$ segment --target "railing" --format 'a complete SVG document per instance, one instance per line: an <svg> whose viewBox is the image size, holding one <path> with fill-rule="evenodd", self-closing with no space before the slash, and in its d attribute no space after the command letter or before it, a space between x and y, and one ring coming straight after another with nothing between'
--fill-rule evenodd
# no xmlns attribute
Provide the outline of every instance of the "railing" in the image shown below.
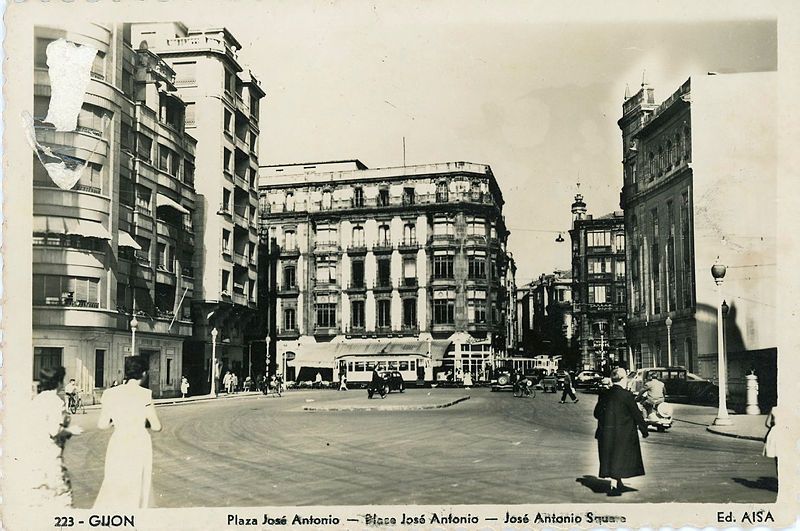
<svg viewBox="0 0 800 531"><path fill-rule="evenodd" d="M149 216L152 216L152 212L150 208L137 203L136 206L136 211L142 214L145 214Z"/></svg>
<svg viewBox="0 0 800 531"><path fill-rule="evenodd" d="M99 302L96 302L84 300L77 300L72 298L62 297L46 297L42 300L37 300L32 304L37 305L55 306L66 307L75 307L98 308L100 307Z"/></svg>
<svg viewBox="0 0 800 531"><path fill-rule="evenodd" d="M418 285L418 279L416 278L404 278L402 283L402 287L417 287Z"/></svg>
<svg viewBox="0 0 800 531"><path fill-rule="evenodd" d="M159 261L156 265L157 270L164 272L173 273L174 273L174 267L171 262L165 263Z"/></svg>
<svg viewBox="0 0 800 531"><path fill-rule="evenodd" d="M195 36L171 38L166 40L166 48L185 48L195 49L199 47L230 55L233 59L238 60L236 51L227 44L223 39L206 35L195 35Z"/></svg>
<svg viewBox="0 0 800 531"><path fill-rule="evenodd" d="M149 252L144 250L134 250L134 256L137 262L144 265L150 265L150 261Z"/></svg>

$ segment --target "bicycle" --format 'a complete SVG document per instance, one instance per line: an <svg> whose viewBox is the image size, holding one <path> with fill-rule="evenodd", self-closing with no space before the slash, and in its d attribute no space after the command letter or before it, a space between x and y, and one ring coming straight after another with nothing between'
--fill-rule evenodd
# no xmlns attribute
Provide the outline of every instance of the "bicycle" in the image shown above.
<svg viewBox="0 0 800 531"><path fill-rule="evenodd" d="M513 391L514 397L520 398L521 397L526 397L535 398L535 388L532 382L528 379L524 379L520 381L515 383Z"/></svg>
<svg viewBox="0 0 800 531"><path fill-rule="evenodd" d="M68 395L68 409L70 413L74 415L80 409L82 414L85 414L85 409L83 401L79 394L73 395Z"/></svg>

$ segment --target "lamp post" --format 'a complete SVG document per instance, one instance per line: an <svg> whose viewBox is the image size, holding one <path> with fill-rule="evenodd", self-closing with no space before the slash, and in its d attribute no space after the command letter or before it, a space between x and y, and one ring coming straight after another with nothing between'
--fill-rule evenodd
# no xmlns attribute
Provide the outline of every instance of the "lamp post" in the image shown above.
<svg viewBox="0 0 800 531"><path fill-rule="evenodd" d="M717 336L718 358L719 399L718 404L718 413L717 418L713 421L713 425L724 426L733 424L732 420L728 417L726 398L727 390L727 373L724 344L723 306L726 303L722 299L722 285L724 277L726 273L726 266L719 263L719 256L711 269L711 273L717 286L717 292L718 298L721 302L717 307Z"/></svg>
<svg viewBox="0 0 800 531"><path fill-rule="evenodd" d="M132 356L136 355L135 344L135 339L136 333L138 326L138 321L134 315L130 321L131 335L131 354Z"/></svg>
<svg viewBox="0 0 800 531"><path fill-rule="evenodd" d="M671 327L673 322L670 316L668 315L665 321L667 332L667 350L668 348L667 357L667 366L670 367L672 366L672 359L671 336Z"/></svg>
<svg viewBox="0 0 800 531"><path fill-rule="evenodd" d="M211 371L210 369L211 377L211 395L215 396L217 395L216 380L216 341L218 333L217 329L213 328L211 332L212 340L212 350Z"/></svg>

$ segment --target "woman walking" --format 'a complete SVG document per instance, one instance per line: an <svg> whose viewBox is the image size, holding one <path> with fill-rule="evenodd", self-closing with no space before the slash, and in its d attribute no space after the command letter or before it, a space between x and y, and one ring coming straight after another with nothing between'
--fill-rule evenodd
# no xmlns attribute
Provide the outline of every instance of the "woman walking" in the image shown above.
<svg viewBox="0 0 800 531"><path fill-rule="evenodd" d="M190 385L188 379L184 376L182 376L180 387L182 398L186 398L188 394Z"/></svg>
<svg viewBox="0 0 800 531"><path fill-rule="evenodd" d="M153 404L151 391L145 387L147 362L140 356L125 357L125 376L127 380L125 384L105 391L102 398L102 408L98 422L98 427L104 430L114 425L114 432L109 441L105 463L105 473L103 482L94 505L94 509L113 510L129 510L154 506L151 487L152 477L152 443L147 428L158 432L162 428Z"/></svg>
<svg viewBox="0 0 800 531"><path fill-rule="evenodd" d="M63 461L62 455L65 442L71 435L81 433L81 429L77 427L69 428L70 418L66 411L64 402L58 393L63 389L65 369L61 366L42 369L39 376L40 392L31 402L31 409L26 430L28 451L25 465L26 473L22 477L26 483L24 490L29 494L26 498L30 507L39 507L53 510L72 507L71 485Z"/></svg>

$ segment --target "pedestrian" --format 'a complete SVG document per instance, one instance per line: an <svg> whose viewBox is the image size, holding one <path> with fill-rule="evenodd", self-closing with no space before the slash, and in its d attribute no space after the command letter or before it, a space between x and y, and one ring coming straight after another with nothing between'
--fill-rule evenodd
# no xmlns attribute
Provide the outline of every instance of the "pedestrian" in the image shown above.
<svg viewBox="0 0 800 531"><path fill-rule="evenodd" d="M181 389L182 398L186 398L187 397L190 385L188 380L184 374L181 379L180 389Z"/></svg>
<svg viewBox="0 0 800 531"><path fill-rule="evenodd" d="M228 371L227 370L222 380L223 386L226 390L226 394L231 394L231 392L232 374Z"/></svg>
<svg viewBox="0 0 800 531"><path fill-rule="evenodd" d="M778 447L778 428L776 428L776 419L780 417L777 407L773 407L765 420L765 425L768 430L765 439L762 454L766 457L774 458L776 474L777 476L778 466L778 457L777 453Z"/></svg>
<svg viewBox="0 0 800 531"><path fill-rule="evenodd" d="M232 392L234 393L238 392L238 387L239 383L237 374L236 373L232 373L231 378L231 382Z"/></svg>
<svg viewBox="0 0 800 531"><path fill-rule="evenodd" d="M466 372L464 376L464 384L465 388L470 388L473 384L472 376L470 372Z"/></svg>
<svg viewBox="0 0 800 531"><path fill-rule="evenodd" d="M347 385L347 377L345 373L340 374L340 382L339 391L346 391L348 390Z"/></svg>
<svg viewBox="0 0 800 531"><path fill-rule="evenodd" d="M152 391L143 386L146 382L148 362L141 356L130 356L125 358L125 384L106 390L102 397L102 406L97 428L104 429L114 426L114 431L109 441L105 461L105 472L103 481L94 505L94 509L125 511L154 506L151 486L152 482L152 443L148 428L153 431L160 431L162 427L153 404Z"/></svg>
<svg viewBox="0 0 800 531"><path fill-rule="evenodd" d="M319 388L323 387L322 386L322 377L320 372L317 372L315 378L314 383L314 387Z"/></svg>
<svg viewBox="0 0 800 531"><path fill-rule="evenodd" d="M573 387L572 379L569 371L564 371L563 393L561 399L559 403L564 405L567 395L572 399L573 403L577 403L579 400L576 396Z"/></svg>
<svg viewBox="0 0 800 531"><path fill-rule="evenodd" d="M598 475L603 478L613 478L616 483L607 494L611 496L620 496L625 486L621 479L645 475L637 428L645 439L649 434L646 424L631 392L626 389L626 371L619 368L612 372L611 380L612 385L609 389L601 391L597 404L594 410L594 417L599 421L595 435L598 442L598 450L600 466Z"/></svg>
<svg viewBox="0 0 800 531"><path fill-rule="evenodd" d="M72 507L72 496L70 480L63 462L63 453L64 445L71 435L83 432L79 427L69 427L70 418L66 411L64 402L59 394L63 387L65 368L60 366L41 369L39 376L40 392L31 402L24 433L27 451L20 464L26 472L19 477L22 484L15 486L26 491L26 502L28 506L52 510L66 509Z"/></svg>

